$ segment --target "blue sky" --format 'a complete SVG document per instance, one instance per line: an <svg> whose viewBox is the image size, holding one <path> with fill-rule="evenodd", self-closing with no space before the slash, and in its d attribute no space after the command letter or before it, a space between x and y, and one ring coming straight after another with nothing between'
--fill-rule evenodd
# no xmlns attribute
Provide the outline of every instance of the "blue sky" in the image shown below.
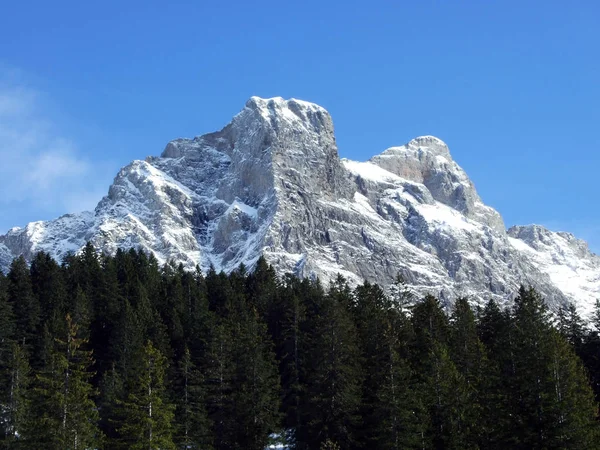
<svg viewBox="0 0 600 450"><path fill-rule="evenodd" d="M63 213L92 208L106 191L118 169L132 160L159 154L170 139L215 131L225 125L251 95L294 97L319 103L333 115L340 155L362 161L390 146L402 144L418 135L433 134L447 142L455 159L470 175L484 201L500 211L508 225L539 223L586 238L600 252L600 218L598 176L600 141L600 3L594 0L566 1L459 0L366 2L316 1L145 2L48 2L23 0L3 3L0 26L0 231L35 220L53 218Z"/></svg>

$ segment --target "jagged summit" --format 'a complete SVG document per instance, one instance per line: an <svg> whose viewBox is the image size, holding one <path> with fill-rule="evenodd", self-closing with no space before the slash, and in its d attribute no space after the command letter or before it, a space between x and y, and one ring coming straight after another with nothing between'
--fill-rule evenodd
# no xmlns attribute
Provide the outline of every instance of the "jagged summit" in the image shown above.
<svg viewBox="0 0 600 450"><path fill-rule="evenodd" d="M326 109L317 104L293 98L286 100L282 97L264 98L253 96L245 104L246 108L255 109L262 112L271 111L291 111L301 119L306 119L306 113L309 112L317 113L318 112L329 115Z"/></svg>
<svg viewBox="0 0 600 450"><path fill-rule="evenodd" d="M405 145L396 147L391 147L384 151L380 156L385 156L383 155L391 156L405 153L409 151L420 153L428 153L434 156L440 156L445 158L450 161L452 160L449 149L446 143L437 137L428 135L426 136L420 136L413 139Z"/></svg>
<svg viewBox="0 0 600 450"><path fill-rule="evenodd" d="M68 252L77 252L88 240L106 253L133 246L155 254L161 263L172 259L187 267L231 271L243 263L251 268L261 254L282 273L292 272L300 276L318 277L325 282L340 273L356 284L364 279L387 286L400 272L416 294L433 293L449 303L458 296L467 296L477 303L492 297L505 302L511 299L520 283L533 285L554 305L573 299L587 312L600 292L600 260L573 236L535 227L513 227L507 232L499 213L484 204L468 176L452 158L447 144L433 136L420 136L404 145L390 148L366 162L340 160L331 117L321 106L295 99L251 97L239 113L221 130L190 139L176 139L167 144L161 156L133 162L120 170L108 192L93 212L63 216L53 221L33 223L22 229L12 229L0 239L0 266L5 271L13 258L21 254L28 258L41 249L60 259Z"/></svg>

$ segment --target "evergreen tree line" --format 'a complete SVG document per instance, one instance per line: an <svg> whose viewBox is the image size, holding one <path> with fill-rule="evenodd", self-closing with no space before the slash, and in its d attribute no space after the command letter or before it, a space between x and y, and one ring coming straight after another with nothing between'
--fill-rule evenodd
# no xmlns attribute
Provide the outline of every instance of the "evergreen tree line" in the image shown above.
<svg viewBox="0 0 600 450"><path fill-rule="evenodd" d="M278 442L297 449L600 449L597 400L600 393L600 304L589 329L571 304L552 316L538 292L522 287L511 308L503 308L492 300L474 310L466 299L458 299L448 315L437 298L413 299L399 280L389 296L376 285L365 283L352 290L341 276L325 288L318 282L287 276L280 280L262 258L251 274L243 266L229 275L210 270L206 275L169 264L161 267L155 258L139 251L118 251L114 257L99 255L90 244L78 255L69 255L60 266L46 253L38 253L29 266L22 257L14 260L7 275L0 274L0 447L10 449L261 449Z"/></svg>

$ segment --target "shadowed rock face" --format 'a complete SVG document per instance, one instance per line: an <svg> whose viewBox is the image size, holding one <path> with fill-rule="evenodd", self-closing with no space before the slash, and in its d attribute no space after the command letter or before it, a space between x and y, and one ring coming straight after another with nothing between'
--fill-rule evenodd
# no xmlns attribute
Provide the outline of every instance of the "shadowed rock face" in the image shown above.
<svg viewBox="0 0 600 450"><path fill-rule="evenodd" d="M292 272L300 276L317 277L326 282L340 273L354 283L365 279L386 286L400 273L417 294L433 293L449 303L460 295L479 303L491 297L508 301L521 283L535 286L554 306L571 298L588 312L600 290L600 263L583 242L565 233L554 233L538 226L512 228L507 234L501 216L481 200L468 176L452 159L447 145L433 136L419 137L402 146L389 148L366 163L339 159L331 116L320 106L297 100L252 98L224 129L192 139L178 139L168 143L161 156L133 162L119 171L107 194L93 212L64 216L53 221L33 223L0 236L0 265L5 271L12 258L21 254L28 258L41 249L60 259L68 252L77 252L88 240L107 253L134 246L155 254L161 263L172 259L188 267L232 271L242 263L251 267L262 254L282 273Z"/></svg>

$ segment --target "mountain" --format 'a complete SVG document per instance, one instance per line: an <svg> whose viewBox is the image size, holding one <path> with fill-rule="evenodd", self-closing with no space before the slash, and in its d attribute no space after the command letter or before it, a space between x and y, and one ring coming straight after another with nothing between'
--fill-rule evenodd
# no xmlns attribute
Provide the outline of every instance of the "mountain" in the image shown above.
<svg viewBox="0 0 600 450"><path fill-rule="evenodd" d="M331 117L324 108L304 101L252 97L223 130L191 139L179 139L169 142L161 156L135 161L120 170L108 192L93 212L66 215L52 221L31 223L24 228L14 228L0 238L0 267L6 270L12 258L21 254L28 258L41 249L60 260L65 254L79 250L88 241L107 253L132 246L154 253L161 263L172 259L190 269L198 265L205 271L211 266L229 273L242 263L251 267L262 254L281 273L292 272L300 276L319 277L326 282L340 273L354 283L366 279L388 287L399 272L416 294L432 293L448 303L459 296L467 296L476 304L493 297L503 302L511 299L520 284L533 285L554 306L569 301L575 302L584 314L588 314L600 292L600 258L589 251L587 244L567 233L556 233L536 225L506 229L499 213L483 203L470 179L452 158L446 144L433 136L421 136L402 146L391 148L363 163L339 158Z"/></svg>

